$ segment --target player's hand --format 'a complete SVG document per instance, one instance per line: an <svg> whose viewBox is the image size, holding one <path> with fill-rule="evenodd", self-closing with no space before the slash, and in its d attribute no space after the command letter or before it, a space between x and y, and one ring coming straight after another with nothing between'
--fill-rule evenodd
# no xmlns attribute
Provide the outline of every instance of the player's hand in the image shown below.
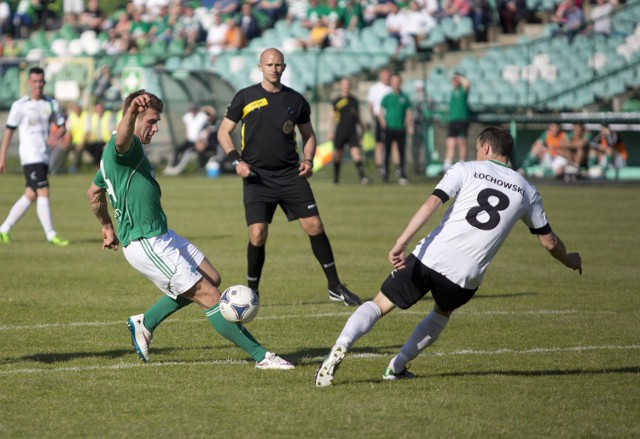
<svg viewBox="0 0 640 439"><path fill-rule="evenodd" d="M299 176L305 177L306 178L310 178L313 174L313 165L312 161L308 160L305 160L300 163L299 168Z"/></svg>
<svg viewBox="0 0 640 439"><path fill-rule="evenodd" d="M119 245L119 241L116 235L112 225L106 225L102 227L102 233L103 241L102 248L103 250L108 249L115 251L117 251Z"/></svg>
<svg viewBox="0 0 640 439"><path fill-rule="evenodd" d="M393 267L397 270L405 268L405 248L397 244L389 251L388 258Z"/></svg>
<svg viewBox="0 0 640 439"><path fill-rule="evenodd" d="M580 276L582 273L582 262L581 257L579 253L571 253L567 254L570 266L574 271L578 269Z"/></svg>
<svg viewBox="0 0 640 439"><path fill-rule="evenodd" d="M241 176L243 179L252 175L252 173L250 165L243 161L240 161L236 166L235 168L237 175Z"/></svg>
<svg viewBox="0 0 640 439"><path fill-rule="evenodd" d="M150 99L149 95L147 93L137 96L131 101L131 105L130 107L134 114L138 114L143 112L149 107Z"/></svg>

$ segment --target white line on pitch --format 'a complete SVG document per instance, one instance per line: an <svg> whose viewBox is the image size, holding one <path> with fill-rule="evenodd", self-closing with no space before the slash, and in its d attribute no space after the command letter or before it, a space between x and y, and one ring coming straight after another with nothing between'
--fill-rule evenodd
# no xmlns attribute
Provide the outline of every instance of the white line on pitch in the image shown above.
<svg viewBox="0 0 640 439"><path fill-rule="evenodd" d="M617 314L613 311L591 311L569 310L536 310L514 311L461 311L454 313L457 315L474 316L495 315L559 315L582 314ZM23 330L55 328L80 327L96 327L122 325L126 323L126 319L121 321L93 322L46 323L25 325L4 325L0 326L0 331ZM330 313L306 314L287 314L256 317L256 320L277 320L305 318L349 317L353 312L332 312ZM171 319L162 324L175 323L201 323L205 321L204 319ZM416 311L408 310L393 314L394 315L408 314L415 315L426 315L428 311Z"/></svg>
<svg viewBox="0 0 640 439"><path fill-rule="evenodd" d="M142 367L199 366L242 365L251 365L250 361L228 359L223 360L185 362L174 361L149 363L144 364L139 362L133 363L125 363L103 366L76 366L52 368L30 368L0 371L0 375L30 374L35 373L62 372L78 372L98 370L118 370ZM640 345L629 345L623 346L605 345L603 346L586 346L539 348L523 349L519 350L506 348L493 350L464 350L448 352L429 352L420 356L435 356L440 357L470 355L528 354L563 352L574 352L604 350L640 350ZM361 359L387 357L392 354L364 353L350 354L350 357ZM325 357L319 356L317 357L304 357L300 363L318 363Z"/></svg>

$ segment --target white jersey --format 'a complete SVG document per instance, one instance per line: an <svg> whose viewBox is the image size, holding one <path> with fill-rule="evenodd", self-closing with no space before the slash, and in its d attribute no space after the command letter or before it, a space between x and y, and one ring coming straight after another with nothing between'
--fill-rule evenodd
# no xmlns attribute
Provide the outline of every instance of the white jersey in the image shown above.
<svg viewBox="0 0 640 439"><path fill-rule="evenodd" d="M485 160L460 163L453 166L434 189L434 194L456 198L443 217L440 225L436 228L415 247L413 254L424 264L463 288L472 289L479 287L488 266L519 218L534 232L548 229L548 224L540 195L535 188L519 174L505 165L494 161Z"/></svg>
<svg viewBox="0 0 640 439"><path fill-rule="evenodd" d="M380 115L381 103L384 97L392 91L391 86L383 84L383 83L378 81L370 87L367 97L367 101L371 104L373 113L376 117Z"/></svg>
<svg viewBox="0 0 640 439"><path fill-rule="evenodd" d="M52 122L60 127L65 125L65 117L58 102L54 99L46 96L39 100L33 100L28 96L24 96L13 103L7 119L6 126L12 129L18 128L19 136L19 153L22 166L37 163L49 164L50 147L47 143Z"/></svg>

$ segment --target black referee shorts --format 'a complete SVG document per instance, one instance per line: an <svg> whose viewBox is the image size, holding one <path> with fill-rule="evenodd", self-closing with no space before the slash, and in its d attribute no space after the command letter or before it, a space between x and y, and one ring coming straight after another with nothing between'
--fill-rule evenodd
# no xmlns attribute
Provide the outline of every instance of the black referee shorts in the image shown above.
<svg viewBox="0 0 640 439"><path fill-rule="evenodd" d="M253 175L244 179L243 190L243 198L247 225L259 223L271 223L278 204L285 213L289 221L303 218L307 218L319 215L318 208L312 191L307 179L298 175L299 171L297 167L288 168L280 170L269 170L252 167Z"/></svg>
<svg viewBox="0 0 640 439"><path fill-rule="evenodd" d="M478 289L465 289L454 283L444 276L424 265L411 253L406 259L406 268L399 270L394 270L382 284L381 291L391 302L401 309L408 309L416 303L430 291L436 303L440 309L447 312L455 310L469 301Z"/></svg>
<svg viewBox="0 0 640 439"><path fill-rule="evenodd" d="M360 141L356 130L336 130L334 137L334 149L338 150L343 149L347 146L352 147L360 147Z"/></svg>

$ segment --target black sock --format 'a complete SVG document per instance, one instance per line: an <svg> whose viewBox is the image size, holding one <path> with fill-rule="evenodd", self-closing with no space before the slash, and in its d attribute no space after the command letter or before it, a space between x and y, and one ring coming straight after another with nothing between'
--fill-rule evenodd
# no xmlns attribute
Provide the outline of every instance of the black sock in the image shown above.
<svg viewBox="0 0 640 439"><path fill-rule="evenodd" d="M247 249L247 258L248 264L247 273L248 287L253 289L258 294L259 283L263 266L265 261L265 246L254 246L249 242Z"/></svg>
<svg viewBox="0 0 640 439"><path fill-rule="evenodd" d="M363 162L361 161L356 161L355 164L360 179L366 178L365 177Z"/></svg>
<svg viewBox="0 0 640 439"><path fill-rule="evenodd" d="M312 250L316 258L322 267L328 282L329 287L336 287L340 282L339 280L332 250L329 240L325 232L323 232L317 235L310 236L310 239Z"/></svg>
<svg viewBox="0 0 640 439"><path fill-rule="evenodd" d="M340 168L341 164L339 163L334 163L334 183L338 183L339 181Z"/></svg>

